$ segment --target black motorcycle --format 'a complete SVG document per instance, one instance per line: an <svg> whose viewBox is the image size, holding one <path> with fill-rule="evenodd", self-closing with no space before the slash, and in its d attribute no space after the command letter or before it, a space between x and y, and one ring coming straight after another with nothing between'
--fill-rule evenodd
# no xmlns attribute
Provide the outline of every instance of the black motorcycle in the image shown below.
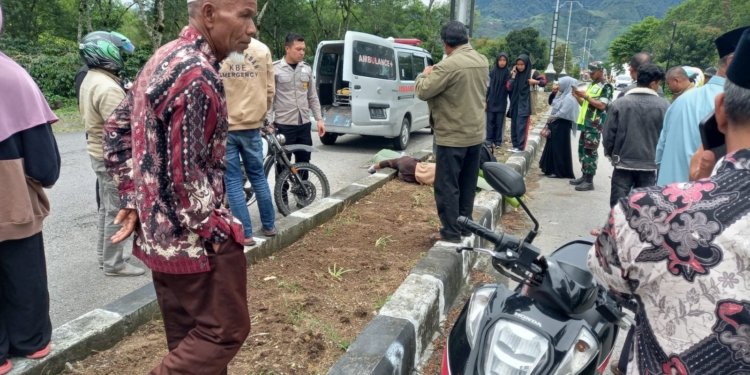
<svg viewBox="0 0 750 375"><path fill-rule="evenodd" d="M276 166L275 181L272 194L278 210L282 215L287 216L292 212L305 207L320 199L330 195L329 181L321 169L311 163L303 162L292 164L289 157L291 152L298 151L315 152L314 147L299 144L285 145L285 137L281 134L275 134L268 126L261 128L261 137L268 143L268 151L263 160L264 173L267 179L274 166ZM243 188L247 205L252 205L256 200L255 193L245 174L243 167Z"/></svg>
<svg viewBox="0 0 750 375"><path fill-rule="evenodd" d="M493 269L520 284L513 291L500 284L487 284L476 289L452 328L443 354L442 375L471 374L495 375L550 374L590 374L601 373L606 369L619 329L625 327L625 317L616 299L594 280L586 264L587 253L593 242L581 240L571 242L554 251L549 257L542 256L540 250L531 244L540 226L520 198L526 190L522 176L505 164L487 163L483 165L485 179L496 190L506 196L515 197L534 223L534 228L523 240L507 234L493 232L464 217L459 217L459 224L493 245L493 250L460 246L457 251L473 251L490 255Z"/></svg>

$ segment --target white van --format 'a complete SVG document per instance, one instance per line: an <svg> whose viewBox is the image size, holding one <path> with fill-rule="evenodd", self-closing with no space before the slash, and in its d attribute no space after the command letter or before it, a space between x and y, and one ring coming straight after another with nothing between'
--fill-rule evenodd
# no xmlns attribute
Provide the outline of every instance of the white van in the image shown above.
<svg viewBox="0 0 750 375"><path fill-rule="evenodd" d="M370 135L394 138L394 148L398 150L406 149L412 131L428 127L430 123L427 103L416 98L415 91L415 78L426 66L434 64L431 55L425 49L364 33L347 31L344 41L323 41L318 44L313 67L313 71L327 132L321 139L322 143L328 145L334 144L338 136L344 134Z"/></svg>

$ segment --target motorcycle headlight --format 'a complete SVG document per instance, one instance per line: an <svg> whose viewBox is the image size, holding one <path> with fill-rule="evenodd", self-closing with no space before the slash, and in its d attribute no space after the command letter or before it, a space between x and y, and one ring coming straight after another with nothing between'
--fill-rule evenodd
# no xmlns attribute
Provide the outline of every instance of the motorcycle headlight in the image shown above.
<svg viewBox="0 0 750 375"><path fill-rule="evenodd" d="M472 294L469 305L466 321L466 331L469 344L474 348L477 333L481 324L481 320L484 315L485 310L495 292L496 286L487 285L479 288Z"/></svg>
<svg viewBox="0 0 750 375"><path fill-rule="evenodd" d="M558 366L557 371L554 373L560 375L576 374L590 364L590 363L596 356L599 351L599 345L597 340L593 334L586 328L582 328L577 338L573 347L569 349L565 356Z"/></svg>
<svg viewBox="0 0 750 375"><path fill-rule="evenodd" d="M495 324L487 338L485 353L484 374L491 375L529 375L542 366L548 361L549 349L550 345L548 339L531 329L515 322L504 320L500 320Z"/></svg>
<svg viewBox="0 0 750 375"><path fill-rule="evenodd" d="M286 139L284 135L279 133L278 132L275 136L280 145L285 145L286 141Z"/></svg>

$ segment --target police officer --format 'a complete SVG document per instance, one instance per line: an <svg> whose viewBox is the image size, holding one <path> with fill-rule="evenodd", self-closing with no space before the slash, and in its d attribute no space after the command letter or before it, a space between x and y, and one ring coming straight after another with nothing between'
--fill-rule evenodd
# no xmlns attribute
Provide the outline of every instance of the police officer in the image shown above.
<svg viewBox="0 0 750 375"><path fill-rule="evenodd" d="M300 35L295 33L289 33L285 39L285 56L274 63L275 81L276 91L271 111L274 124L279 133L284 135L288 144L302 144L312 146L310 113L311 111L316 122L318 135L322 137L325 133L325 126L321 112L321 108L314 82L312 76L312 67L303 61L305 50L304 38ZM295 163L310 161L310 152L302 151L294 151Z"/></svg>

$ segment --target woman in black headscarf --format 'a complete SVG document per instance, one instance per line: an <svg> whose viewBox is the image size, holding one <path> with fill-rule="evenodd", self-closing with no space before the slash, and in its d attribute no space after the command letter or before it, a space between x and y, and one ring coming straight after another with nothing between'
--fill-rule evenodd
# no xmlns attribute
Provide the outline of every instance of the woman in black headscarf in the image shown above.
<svg viewBox="0 0 750 375"><path fill-rule="evenodd" d="M527 136L533 104L531 98L531 90L536 88L536 86L545 86L547 82L545 77L538 72L532 69L531 61L527 54L521 54L516 60L515 66L511 69L511 78L507 85L510 91L511 98L509 116L511 119L511 138L513 146L511 151L518 152L525 150Z"/></svg>
<svg viewBox="0 0 750 375"><path fill-rule="evenodd" d="M497 56L494 68L490 73L489 87L487 91L486 114L487 119L486 126L486 142L494 147L501 147L503 140L504 124L507 107L508 90L506 86L510 76L510 70L508 66L508 56L504 51Z"/></svg>

